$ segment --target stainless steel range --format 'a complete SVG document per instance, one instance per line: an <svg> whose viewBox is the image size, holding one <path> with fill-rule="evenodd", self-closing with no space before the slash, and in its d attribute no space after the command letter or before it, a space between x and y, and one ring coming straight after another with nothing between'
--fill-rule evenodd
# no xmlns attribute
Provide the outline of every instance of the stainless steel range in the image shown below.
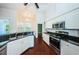
<svg viewBox="0 0 79 59"><path fill-rule="evenodd" d="M52 32L52 34L50 34L50 46L54 47L54 49L55 47L58 52L59 54L60 52L60 44L62 37L60 36L64 36L61 34L67 34L68 36L68 32L60 31L55 31L57 32Z"/></svg>
<svg viewBox="0 0 79 59"><path fill-rule="evenodd" d="M60 50L60 37L59 36L51 35L50 36L50 45L55 47L56 49Z"/></svg>

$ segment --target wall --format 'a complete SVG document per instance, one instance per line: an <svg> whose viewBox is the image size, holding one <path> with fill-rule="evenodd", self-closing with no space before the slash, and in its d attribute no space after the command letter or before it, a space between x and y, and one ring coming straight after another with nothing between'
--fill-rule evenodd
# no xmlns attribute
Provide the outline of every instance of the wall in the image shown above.
<svg viewBox="0 0 79 59"><path fill-rule="evenodd" d="M27 7L23 5L23 2L22 4L18 3L20 4L16 3L12 4L2 3L4 4L0 4L0 18L6 18L10 19L11 29L11 31L9 32L14 33L18 31L18 25L19 27L18 23L19 25L22 21L22 23L30 22L32 24L32 31L34 31L35 36L37 32L37 25L36 16L37 18L36 14L37 12L34 7L30 7L34 5L30 4L27 6ZM24 24L23 26L25 26ZM28 8L28 9L27 10L27 8ZM30 18L30 21L29 20Z"/></svg>
<svg viewBox="0 0 79 59"><path fill-rule="evenodd" d="M11 31L9 32L14 33L16 32L16 17L15 19L16 12L15 11L11 12L13 11L9 9L4 9L6 8L2 9L0 7L0 19L9 19L10 21L11 27Z"/></svg>

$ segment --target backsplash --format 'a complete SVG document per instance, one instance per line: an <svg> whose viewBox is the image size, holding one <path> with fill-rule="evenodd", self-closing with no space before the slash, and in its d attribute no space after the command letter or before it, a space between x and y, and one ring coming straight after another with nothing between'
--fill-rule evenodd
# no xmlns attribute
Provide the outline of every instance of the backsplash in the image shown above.
<svg viewBox="0 0 79 59"><path fill-rule="evenodd" d="M49 31L50 32L62 31L69 32L67 33L71 36L74 36L79 37L79 30L56 30L51 28L47 28L46 30L45 28L45 32Z"/></svg>
<svg viewBox="0 0 79 59"><path fill-rule="evenodd" d="M64 30L70 33L69 34L69 35L79 37L79 31L77 30Z"/></svg>

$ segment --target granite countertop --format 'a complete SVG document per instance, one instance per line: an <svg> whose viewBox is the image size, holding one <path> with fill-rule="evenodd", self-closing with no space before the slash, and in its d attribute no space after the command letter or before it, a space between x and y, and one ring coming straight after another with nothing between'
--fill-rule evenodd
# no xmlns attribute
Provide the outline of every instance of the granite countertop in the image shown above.
<svg viewBox="0 0 79 59"><path fill-rule="evenodd" d="M75 45L79 46L79 37L71 36L66 34L62 34L54 32L44 32L45 34L52 35L56 35L61 37L61 40L63 40Z"/></svg>
<svg viewBox="0 0 79 59"><path fill-rule="evenodd" d="M3 41L5 42L0 42L0 48L7 44L9 42L7 41Z"/></svg>

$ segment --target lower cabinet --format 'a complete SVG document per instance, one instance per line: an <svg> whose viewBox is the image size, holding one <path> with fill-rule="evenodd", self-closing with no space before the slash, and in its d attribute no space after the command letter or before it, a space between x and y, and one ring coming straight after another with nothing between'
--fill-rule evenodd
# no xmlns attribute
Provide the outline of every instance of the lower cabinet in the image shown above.
<svg viewBox="0 0 79 59"><path fill-rule="evenodd" d="M49 46L49 35L44 33L43 35L43 39Z"/></svg>
<svg viewBox="0 0 79 59"><path fill-rule="evenodd" d="M79 46L77 46L73 44L69 43L65 41L61 40L61 55L79 55Z"/></svg>
<svg viewBox="0 0 79 59"><path fill-rule="evenodd" d="M27 49L34 46L34 36L29 36L22 38L8 43L7 46L7 55L18 55L22 53Z"/></svg>
<svg viewBox="0 0 79 59"><path fill-rule="evenodd" d="M29 48L34 46L34 36L28 36L24 38L23 38L21 42L22 46L21 44L22 47L21 48L22 52Z"/></svg>
<svg viewBox="0 0 79 59"><path fill-rule="evenodd" d="M20 39L18 40L17 40L7 43L7 54L11 55L10 54L12 55L19 54L21 53L21 46L22 44Z"/></svg>

